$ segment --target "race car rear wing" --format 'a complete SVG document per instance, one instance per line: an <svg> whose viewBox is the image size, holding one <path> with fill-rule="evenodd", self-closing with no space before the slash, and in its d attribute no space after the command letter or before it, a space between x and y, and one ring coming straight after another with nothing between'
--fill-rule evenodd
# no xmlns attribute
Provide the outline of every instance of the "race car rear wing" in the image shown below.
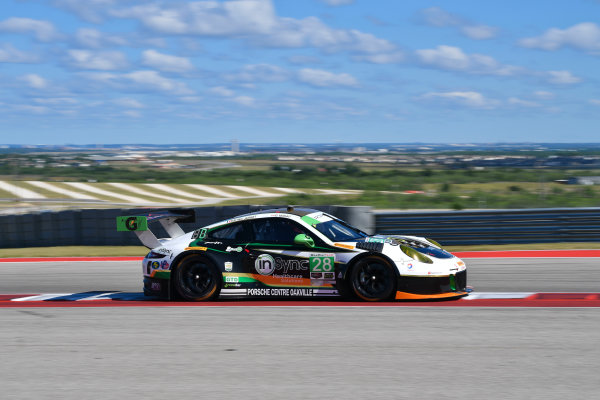
<svg viewBox="0 0 600 400"><path fill-rule="evenodd" d="M117 226L117 231L133 231L144 245L150 249L160 246L162 243L148 227L150 223L159 222L171 238L181 236L185 233L178 223L195 222L195 214L194 210L169 210L165 211L160 211L149 213L145 215L127 216L121 216L116 218Z"/></svg>

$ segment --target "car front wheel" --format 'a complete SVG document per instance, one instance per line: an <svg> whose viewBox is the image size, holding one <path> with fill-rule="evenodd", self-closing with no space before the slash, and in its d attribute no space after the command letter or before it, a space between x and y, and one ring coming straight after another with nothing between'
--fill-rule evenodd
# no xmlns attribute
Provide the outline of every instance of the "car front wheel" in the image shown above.
<svg viewBox="0 0 600 400"><path fill-rule="evenodd" d="M396 284L396 274L392 266L385 260L379 257L371 256L358 261L356 265L352 268L350 281L352 290L356 296L365 301L382 301L390 299L395 290Z"/></svg>
<svg viewBox="0 0 600 400"><path fill-rule="evenodd" d="M190 301L202 301L211 300L217 298L220 291L220 284L222 279L221 274L213 263L203 257L192 255L182 260L176 269L174 275L174 285L177 292L183 299Z"/></svg>

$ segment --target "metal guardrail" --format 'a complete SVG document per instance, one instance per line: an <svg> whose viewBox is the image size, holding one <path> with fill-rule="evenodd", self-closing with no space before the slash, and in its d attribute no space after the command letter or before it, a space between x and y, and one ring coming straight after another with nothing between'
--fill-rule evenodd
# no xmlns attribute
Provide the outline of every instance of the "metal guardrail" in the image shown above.
<svg viewBox="0 0 600 400"><path fill-rule="evenodd" d="M446 245L487 244L539 243L548 242L585 242L600 241L600 208L557 208L553 209L511 209L493 210L406 212L398 211L375 211L375 220L376 232L380 234L399 234L430 237Z"/></svg>

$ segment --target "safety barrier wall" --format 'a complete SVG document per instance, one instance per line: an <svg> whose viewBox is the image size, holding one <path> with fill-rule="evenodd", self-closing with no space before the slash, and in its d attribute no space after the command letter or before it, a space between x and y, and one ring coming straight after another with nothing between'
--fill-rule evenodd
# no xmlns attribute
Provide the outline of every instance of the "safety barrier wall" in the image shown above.
<svg viewBox="0 0 600 400"><path fill-rule="evenodd" d="M334 215L369 233L390 234L400 234L430 237L446 245L560 242L577 242L600 241L600 208L523 209L519 210L435 211L422 212L400 211L374 211L369 207L320 206L316 208ZM0 248L81 245L139 245L138 237L130 232L116 232L116 216L139 214L157 209L85 209L56 212L42 212L33 214L0 216ZM242 214L272 207L249 205L194 208L197 222L180 225L187 231ZM159 238L168 236L160 224L153 224L152 229Z"/></svg>
<svg viewBox="0 0 600 400"><path fill-rule="evenodd" d="M555 209L533 209L450 211L408 212L404 211L379 211L375 213L375 223L377 234L401 234L430 237L446 245L535 243L552 242L583 242L600 241L600 208L557 208Z"/></svg>
<svg viewBox="0 0 600 400"><path fill-rule="evenodd" d="M138 238L131 232L116 232L116 217L126 215L137 215L147 212L156 212L158 209L138 209L88 209L53 212L43 212L31 214L0 216L0 248L42 247L55 246L140 245ZM196 222L180 224L185 232L216 222L243 214L264 209L275 208L271 206L257 206L243 205L239 206L207 207L194 208L196 218ZM316 206L310 207L335 215L364 230L370 232L374 230L374 217L369 207ZM154 224L150 227L157 237L169 237L160 224Z"/></svg>

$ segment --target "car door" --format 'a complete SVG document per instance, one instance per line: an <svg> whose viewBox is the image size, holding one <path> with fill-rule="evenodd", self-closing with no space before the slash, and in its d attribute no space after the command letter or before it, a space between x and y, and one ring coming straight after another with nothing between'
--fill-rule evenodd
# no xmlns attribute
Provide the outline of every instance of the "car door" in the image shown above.
<svg viewBox="0 0 600 400"><path fill-rule="evenodd" d="M331 288L335 280L335 258L333 254L321 247L318 238L311 238L310 233L298 223L289 218L281 217L273 217L253 220L248 222L254 240L248 245L250 261L247 266L265 285L291 288L286 292L293 296L311 296L315 294L314 287ZM299 235L309 236L309 240L296 243L295 238ZM312 240L318 242L309 247L306 243Z"/></svg>

